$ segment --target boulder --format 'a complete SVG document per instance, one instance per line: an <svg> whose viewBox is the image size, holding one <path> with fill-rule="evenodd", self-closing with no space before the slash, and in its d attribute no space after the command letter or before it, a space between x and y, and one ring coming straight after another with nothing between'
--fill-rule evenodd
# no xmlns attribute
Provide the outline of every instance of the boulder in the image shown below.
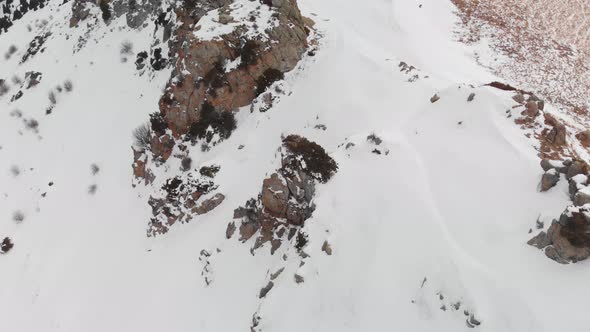
<svg viewBox="0 0 590 332"><path fill-rule="evenodd" d="M286 216L287 212L287 207L289 199L289 190L286 182L283 177L276 173L273 173L270 178L268 178L263 181L261 202L265 209L267 211L274 216L282 218Z"/></svg>
<svg viewBox="0 0 590 332"><path fill-rule="evenodd" d="M527 116L535 118L539 113L539 108L537 102L533 101L528 101L525 107L525 112Z"/></svg>
<svg viewBox="0 0 590 332"><path fill-rule="evenodd" d="M546 137L548 142L554 145L561 146L566 145L566 138L567 134L565 125L560 122L553 116L551 114L545 113L545 123L553 128L549 132Z"/></svg>
<svg viewBox="0 0 590 332"><path fill-rule="evenodd" d="M438 102L436 101L440 100L440 97L436 94L434 95L430 98L430 102L433 103Z"/></svg>
<svg viewBox="0 0 590 332"><path fill-rule="evenodd" d="M573 177L581 174L586 175L588 174L589 170L589 168L587 164L583 161L579 160L574 160L571 165L567 166L566 177L569 179L573 178Z"/></svg>
<svg viewBox="0 0 590 332"><path fill-rule="evenodd" d="M550 170L543 174L540 187L541 187L541 191L543 192L547 191L553 187L557 184L560 178L560 174L558 173L554 170Z"/></svg>
<svg viewBox="0 0 590 332"><path fill-rule="evenodd" d="M545 249L546 256L562 264L579 262L590 257L590 212L587 208L568 207L560 217L559 220L554 220L546 234L542 232L527 242L529 245L534 246L540 249Z"/></svg>
<svg viewBox="0 0 590 332"><path fill-rule="evenodd" d="M575 206L582 206L590 203L590 193L585 190L580 190L574 194L574 198L573 201Z"/></svg>

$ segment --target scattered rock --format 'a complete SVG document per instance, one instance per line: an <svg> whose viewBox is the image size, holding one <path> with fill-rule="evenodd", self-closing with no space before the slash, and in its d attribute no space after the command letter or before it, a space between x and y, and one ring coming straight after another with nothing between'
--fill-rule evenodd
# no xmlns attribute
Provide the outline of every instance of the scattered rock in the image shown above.
<svg viewBox="0 0 590 332"><path fill-rule="evenodd" d="M260 290L259 298L263 298L266 297L266 296L274 286L274 284L272 281L268 281L270 282L264 287Z"/></svg>
<svg viewBox="0 0 590 332"><path fill-rule="evenodd" d="M294 279L297 284L305 283L303 282L305 281L304 277L298 274L294 274Z"/></svg>
<svg viewBox="0 0 590 332"><path fill-rule="evenodd" d="M434 95L430 98L430 102L433 103L438 102L436 101L440 100L440 97L436 94Z"/></svg>
<svg viewBox="0 0 590 332"><path fill-rule="evenodd" d="M323 251L328 255L331 256L332 254L332 248L330 244L326 241L324 241L324 242L321 249Z"/></svg>
<svg viewBox="0 0 590 332"><path fill-rule="evenodd" d="M472 102L474 99L476 95L475 93L472 93L468 96L467 100L468 102Z"/></svg>

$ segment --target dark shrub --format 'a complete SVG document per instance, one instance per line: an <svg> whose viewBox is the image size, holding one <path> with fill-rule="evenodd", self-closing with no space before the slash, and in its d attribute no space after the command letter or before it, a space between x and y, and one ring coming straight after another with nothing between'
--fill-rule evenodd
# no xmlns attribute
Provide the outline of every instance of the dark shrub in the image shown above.
<svg viewBox="0 0 590 332"><path fill-rule="evenodd" d="M99 6L102 13L102 18L104 22L108 22L112 16L111 11L109 4L106 0L104 0L100 2Z"/></svg>
<svg viewBox="0 0 590 332"><path fill-rule="evenodd" d="M202 105L200 112L200 116L199 120L191 125L187 137L194 142L197 139L201 139L205 138L209 143L212 138L212 134L207 132L208 128L212 126L214 133L218 134L223 139L229 138L232 132L236 127L236 121L232 111L220 112L216 111L212 104L205 100Z"/></svg>
<svg viewBox="0 0 590 332"><path fill-rule="evenodd" d="M283 172L290 173L300 169L313 178L323 183L327 182L336 172L338 168L337 164L325 151L320 145L310 141L303 137L295 135L290 135L283 139L283 145L291 155L285 156L285 165L282 170Z"/></svg>
<svg viewBox="0 0 590 332"><path fill-rule="evenodd" d="M150 114L150 118L151 130L154 132L159 136L165 135L166 129L168 129L168 125L164 118L160 112L157 112Z"/></svg>
<svg viewBox="0 0 590 332"><path fill-rule="evenodd" d="M168 199L173 199L177 197L179 193L179 190L182 190L182 181L179 177L175 177L171 179L168 179L164 185L162 187L163 190L166 191Z"/></svg>
<svg viewBox="0 0 590 332"><path fill-rule="evenodd" d="M14 246L14 244L10 238L6 236L0 244L0 253L6 253L11 250Z"/></svg>
<svg viewBox="0 0 590 332"><path fill-rule="evenodd" d="M139 148L143 150L145 150L149 148L151 143L151 137L152 133L151 132L150 125L146 123L140 126L133 131L134 145Z"/></svg>
<svg viewBox="0 0 590 332"><path fill-rule="evenodd" d="M187 171L191 169L192 163L192 159L189 157L184 157L181 161L181 170L183 171Z"/></svg>
<svg viewBox="0 0 590 332"><path fill-rule="evenodd" d="M199 171L201 175L211 178L215 177L215 176L218 172L220 170L220 166L216 165L211 165L213 166L205 166L201 167Z"/></svg>
<svg viewBox="0 0 590 332"><path fill-rule="evenodd" d="M241 58L240 67L246 67L250 65L256 64L258 57L259 44L252 40L247 40L244 44L239 51L239 55Z"/></svg>
<svg viewBox="0 0 590 332"><path fill-rule="evenodd" d="M270 68L265 70L263 74L257 79L256 84L257 84L256 89L256 96L258 96L266 91L267 88L271 86L275 82L284 79L284 74L280 71L276 69Z"/></svg>

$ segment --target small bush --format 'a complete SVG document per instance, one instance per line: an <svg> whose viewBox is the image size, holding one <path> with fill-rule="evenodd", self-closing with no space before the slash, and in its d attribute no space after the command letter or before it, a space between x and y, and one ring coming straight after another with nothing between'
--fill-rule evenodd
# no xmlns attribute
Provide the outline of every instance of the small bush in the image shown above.
<svg viewBox="0 0 590 332"><path fill-rule="evenodd" d="M108 1L104 0L100 2L99 6L102 13L102 18L105 23L109 21L112 15L110 7Z"/></svg>
<svg viewBox="0 0 590 332"><path fill-rule="evenodd" d="M134 54L133 53L133 44L129 41L124 41L121 45L121 54L126 55Z"/></svg>
<svg viewBox="0 0 590 332"><path fill-rule="evenodd" d="M150 114L150 118L151 130L154 132L159 136L165 135L166 129L168 129L168 125L164 118L160 112L157 112Z"/></svg>
<svg viewBox="0 0 590 332"><path fill-rule="evenodd" d="M98 165L94 163L90 166L92 175L95 175L99 173L100 169Z"/></svg>
<svg viewBox="0 0 590 332"><path fill-rule="evenodd" d="M151 143L151 139L152 133L150 127L150 125L146 123L138 127L133 131L134 145L138 148L142 149L143 150L149 149Z"/></svg>
<svg viewBox="0 0 590 332"><path fill-rule="evenodd" d="M186 172L187 171L191 169L192 165L192 159L189 157L183 157L181 161L181 170Z"/></svg>
<svg viewBox="0 0 590 332"><path fill-rule="evenodd" d="M94 195L95 194L97 190L97 185L95 184L91 184L93 185L90 185L88 189L88 193L91 195Z"/></svg>
<svg viewBox="0 0 590 332"><path fill-rule="evenodd" d="M13 214L13 218L12 218L15 223L22 223L24 221L25 217L24 213L21 211L15 211Z"/></svg>
<svg viewBox="0 0 590 332"><path fill-rule="evenodd" d="M338 165L326 152L321 146L314 142L312 142L303 137L295 135L290 135L283 139L283 146L289 151L291 155L286 156L284 162L283 172L290 173L300 170L322 183L326 183L338 170Z"/></svg>
<svg viewBox="0 0 590 332"><path fill-rule="evenodd" d="M256 64L258 60L258 54L259 46L256 42L252 40L247 40L244 44L239 51L239 56L241 57L241 61L239 67L246 67L250 65Z"/></svg>
<svg viewBox="0 0 590 332"><path fill-rule="evenodd" d="M26 121L26 125L27 129L35 131L37 131L39 126L39 122L35 119L30 119Z"/></svg>
<svg viewBox="0 0 590 332"><path fill-rule="evenodd" d="M380 145L382 143L382 139L377 136L373 133L367 137L367 141L368 141L376 145Z"/></svg>
<svg viewBox="0 0 590 332"><path fill-rule="evenodd" d="M3 254L8 252L14 247L14 243L12 241L9 237L5 237L1 243L0 244L0 253L4 253Z"/></svg>
<svg viewBox="0 0 590 332"><path fill-rule="evenodd" d="M215 177L215 176L218 172L220 170L220 166L216 165L211 165L213 166L205 166L201 167L199 171L201 175L211 178Z"/></svg>
<svg viewBox="0 0 590 332"><path fill-rule="evenodd" d="M72 81L68 80L67 79L64 83L64 88L66 91L67 92L71 92L73 89L73 85Z"/></svg>
<svg viewBox="0 0 590 332"><path fill-rule="evenodd" d="M256 84L256 97L263 93L275 82L284 79L284 74L280 71L276 69L270 68L265 70L263 74L257 79Z"/></svg>
<svg viewBox="0 0 590 332"><path fill-rule="evenodd" d="M5 80L4 79L0 79L0 97L4 95L9 92L10 88L7 84Z"/></svg>

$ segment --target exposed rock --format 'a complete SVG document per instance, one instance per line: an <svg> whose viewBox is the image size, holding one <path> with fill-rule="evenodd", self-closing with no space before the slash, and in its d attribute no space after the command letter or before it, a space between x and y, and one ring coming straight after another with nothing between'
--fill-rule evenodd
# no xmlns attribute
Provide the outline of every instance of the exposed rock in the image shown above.
<svg viewBox="0 0 590 332"><path fill-rule="evenodd" d="M148 227L148 236L154 236L167 233L172 225L179 223L187 223L194 219L195 216L206 214L221 204L225 198L224 194L218 193L211 196L205 196L216 190L217 186L209 179L200 178L196 179L193 178L193 173L187 173L183 178L177 177L167 180L160 190L151 196L148 202L152 209L153 218L150 221Z"/></svg>
<svg viewBox="0 0 590 332"><path fill-rule="evenodd" d="M573 263L587 259L590 255L590 212L585 208L570 207L561 215L559 221L555 219L546 234L542 232L527 243L541 249L545 248L545 252L546 256L560 263L565 264L573 261Z"/></svg>
<svg viewBox="0 0 590 332"><path fill-rule="evenodd" d="M589 171L589 167L588 166L584 161L578 160L574 160L572 164L567 167L566 176L569 180L575 176L580 174L587 175Z"/></svg>
<svg viewBox="0 0 590 332"><path fill-rule="evenodd" d="M542 249L546 247L551 244L551 240L548 237L546 232L543 231L528 241L527 244L535 247L539 249Z"/></svg>
<svg viewBox="0 0 590 332"><path fill-rule="evenodd" d="M332 248L328 241L324 241L324 242L321 249L328 255L331 256L332 254Z"/></svg>
<svg viewBox="0 0 590 332"><path fill-rule="evenodd" d="M528 101L525 107L525 112L527 116L535 118L539 113L539 108L537 102L533 101Z"/></svg>
<svg viewBox="0 0 590 332"><path fill-rule="evenodd" d="M207 213L211 211L221 204L224 201L225 197L222 193L217 193L212 197L204 201L199 205L190 210L194 213L198 215L202 215Z"/></svg>
<svg viewBox="0 0 590 332"><path fill-rule="evenodd" d="M266 296L274 286L274 284L272 281L268 281L270 282L264 287L260 290L259 298L263 298L266 297Z"/></svg>
<svg viewBox="0 0 590 332"><path fill-rule="evenodd" d="M574 195L574 197L573 202L575 206L582 206L590 203L590 193L587 192L582 190L583 191L577 191Z"/></svg>
<svg viewBox="0 0 590 332"><path fill-rule="evenodd" d="M541 182L541 190L542 192L547 191L553 187L557 184L560 178L560 174L555 171L550 170L543 174Z"/></svg>
<svg viewBox="0 0 590 332"><path fill-rule="evenodd" d="M545 124L553 127L549 132L546 137L548 142L554 145L561 146L566 145L566 129L565 125L560 122L553 116L551 114L545 113Z"/></svg>
<svg viewBox="0 0 590 332"><path fill-rule="evenodd" d="M315 190L315 182L326 183L338 169L335 161L329 157L322 147L302 137L292 135L283 139L281 167L268 178L264 180L261 192L258 198L249 200L244 207L237 208L234 212L234 219L240 220L240 241L246 241L258 234L253 249L259 248L267 242L271 242L271 253L275 252L284 240L290 241L297 234L298 240L300 236L300 228L311 216L315 208L312 201Z"/></svg>
<svg viewBox="0 0 590 332"><path fill-rule="evenodd" d="M30 89L30 88L34 87L40 83L42 78L42 73L33 71L30 71L25 73L25 83L26 89Z"/></svg>
<svg viewBox="0 0 590 332"><path fill-rule="evenodd" d="M518 93L512 97L513 100L520 104L524 104L525 100L525 98L522 93Z"/></svg>
<svg viewBox="0 0 590 332"><path fill-rule="evenodd" d="M580 142L583 146L588 147L590 146L590 130L584 130L586 131L582 131L576 134L576 137Z"/></svg>
<svg viewBox="0 0 590 332"><path fill-rule="evenodd" d="M226 238L229 239L232 237L236 229L235 223L234 222L230 222L227 227L226 232Z"/></svg>
<svg viewBox="0 0 590 332"><path fill-rule="evenodd" d="M298 284L300 284L304 282L305 281L304 277L298 274L294 274L294 281Z"/></svg>
<svg viewBox="0 0 590 332"><path fill-rule="evenodd" d="M295 67L307 49L307 36L304 22L295 1L272 2L271 10L275 12L272 19L279 22L266 32L269 38L247 38L243 33L244 28L239 28L214 40L202 40L195 36L193 24L198 22L199 17L195 18L189 9L182 7L176 11L180 25L175 33L176 38L170 49L178 51L178 57L175 62L173 75L160 102L160 109L175 136L186 134L192 125L201 119L201 106L205 100L211 103L217 113L230 112L250 104L262 90L261 85L267 85ZM216 2L212 7L222 5L219 10L227 15L232 15L231 1ZM242 61L236 68L226 69L223 64L238 61L239 57Z"/></svg>
<svg viewBox="0 0 590 332"><path fill-rule="evenodd" d="M161 136L154 136L151 141L151 150L153 154L155 159L162 161L165 161L171 156L175 143L174 139L170 135L166 134Z"/></svg>
<svg viewBox="0 0 590 332"><path fill-rule="evenodd" d="M147 168L148 156L142 151L138 151L132 148L134 156L134 161L132 165L134 177L139 180L144 182L144 185L148 185L154 181L155 177L151 171Z"/></svg>
<svg viewBox="0 0 590 332"><path fill-rule="evenodd" d="M440 97L436 94L434 95L430 98L430 102L433 103L438 102L436 101L440 100Z"/></svg>
<svg viewBox="0 0 590 332"><path fill-rule="evenodd" d="M289 197L289 190L286 182L284 178L279 178L279 174L275 173L271 175L271 177L263 181L262 194L261 201L266 211L275 216L282 217L286 215L287 211L287 205Z"/></svg>
<svg viewBox="0 0 590 332"><path fill-rule="evenodd" d="M467 101L470 102L472 102L474 99L476 95L475 93L471 93L468 97Z"/></svg>

